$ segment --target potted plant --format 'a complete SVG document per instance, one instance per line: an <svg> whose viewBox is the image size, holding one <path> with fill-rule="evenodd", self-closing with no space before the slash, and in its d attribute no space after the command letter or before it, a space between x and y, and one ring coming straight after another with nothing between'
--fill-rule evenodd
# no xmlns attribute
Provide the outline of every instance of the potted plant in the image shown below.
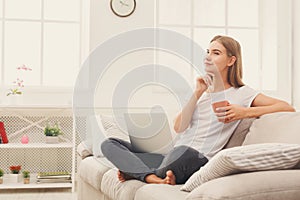
<svg viewBox="0 0 300 200"><path fill-rule="evenodd" d="M19 173L21 169L21 165L13 165L9 167L9 168L11 172L11 174L8 174L8 180L9 178L8 182L10 182L15 183L20 182L21 178L21 174L19 174Z"/></svg>
<svg viewBox="0 0 300 200"><path fill-rule="evenodd" d="M53 126L52 126L49 124L47 124L44 130L44 133L46 137L46 143L58 143L58 136L62 134L63 134L58 124L57 123Z"/></svg>
<svg viewBox="0 0 300 200"><path fill-rule="evenodd" d="M3 182L3 178L4 172L1 168L0 171L0 184L4 183Z"/></svg>
<svg viewBox="0 0 300 200"><path fill-rule="evenodd" d="M19 174L20 169L21 171L21 166L19 165L13 166L15 165L9 167L9 168L12 174Z"/></svg>
<svg viewBox="0 0 300 200"><path fill-rule="evenodd" d="M23 176L23 180L24 184L29 184L30 182L30 172L25 170L26 171L22 171Z"/></svg>

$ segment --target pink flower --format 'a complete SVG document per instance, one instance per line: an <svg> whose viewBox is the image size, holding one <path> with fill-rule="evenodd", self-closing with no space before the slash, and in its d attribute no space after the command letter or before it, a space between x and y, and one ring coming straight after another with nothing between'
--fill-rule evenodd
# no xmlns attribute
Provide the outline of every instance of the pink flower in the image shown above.
<svg viewBox="0 0 300 200"><path fill-rule="evenodd" d="M8 94L7 92L7 96L12 95L17 95L15 94L21 95L22 93L23 92L19 90L23 87L24 87L24 80L23 80L19 78L17 78L13 83L15 86L12 88L10 88ZM15 69L18 69L16 70L32 71L32 69L23 64Z"/></svg>
<svg viewBox="0 0 300 200"><path fill-rule="evenodd" d="M18 78L17 79L17 80L12 83L16 85L19 87L24 87L24 83L23 85L24 82L25 81Z"/></svg>
<svg viewBox="0 0 300 200"><path fill-rule="evenodd" d="M26 70L31 71L32 71L32 69L28 67L25 66L27 65L22 64L21 66L17 67L17 70L23 70L28 71Z"/></svg>

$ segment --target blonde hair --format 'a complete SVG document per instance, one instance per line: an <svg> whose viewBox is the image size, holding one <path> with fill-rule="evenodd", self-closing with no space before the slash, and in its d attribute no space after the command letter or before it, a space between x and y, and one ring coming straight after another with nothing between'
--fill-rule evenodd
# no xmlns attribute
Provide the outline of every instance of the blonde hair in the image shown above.
<svg viewBox="0 0 300 200"><path fill-rule="evenodd" d="M223 45L225 47L227 54L228 57L235 56L236 58L236 60L233 65L228 68L227 80L230 85L236 88L238 88L242 86L244 86L244 84L242 80L242 64L241 47L239 43L234 39L230 37L226 36L216 35L210 42L210 43L216 41Z"/></svg>

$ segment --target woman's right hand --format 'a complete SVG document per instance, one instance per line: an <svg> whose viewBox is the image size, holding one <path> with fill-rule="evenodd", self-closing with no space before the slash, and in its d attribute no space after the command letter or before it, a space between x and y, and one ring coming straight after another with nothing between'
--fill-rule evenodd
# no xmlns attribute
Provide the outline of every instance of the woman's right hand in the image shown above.
<svg viewBox="0 0 300 200"><path fill-rule="evenodd" d="M193 95L188 102L183 108L181 112L177 115L174 121L174 128L175 132L180 133L186 130L189 126L191 122L193 114L195 110L197 103L198 99L200 98L203 93L203 92L207 90L209 86L211 86L213 82L212 77L214 76L207 74L205 76L201 77L197 77L196 82L196 88Z"/></svg>
<svg viewBox="0 0 300 200"><path fill-rule="evenodd" d="M210 75L206 74L205 76L201 77L197 77L196 81L196 85L195 94L197 99L201 98L200 97L203 93L205 91L209 88L208 87L212 85L212 79Z"/></svg>

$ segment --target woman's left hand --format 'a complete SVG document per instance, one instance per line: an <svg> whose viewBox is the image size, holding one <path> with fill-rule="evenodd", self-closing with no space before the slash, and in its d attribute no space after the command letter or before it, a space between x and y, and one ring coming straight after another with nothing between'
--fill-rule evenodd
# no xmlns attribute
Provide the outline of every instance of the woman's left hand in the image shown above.
<svg viewBox="0 0 300 200"><path fill-rule="evenodd" d="M220 107L216 109L216 113L215 113L218 118L218 121L225 123L228 123L245 118L246 118L246 109L248 109L239 105L231 104L225 107Z"/></svg>

